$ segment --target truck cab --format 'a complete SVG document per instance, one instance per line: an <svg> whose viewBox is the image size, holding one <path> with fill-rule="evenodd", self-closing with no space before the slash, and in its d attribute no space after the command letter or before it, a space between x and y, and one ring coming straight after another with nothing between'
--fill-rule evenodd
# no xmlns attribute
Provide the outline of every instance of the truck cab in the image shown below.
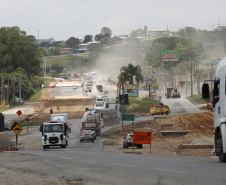
<svg viewBox="0 0 226 185"><path fill-rule="evenodd" d="M213 154L219 157L220 162L226 162L226 59L222 59L218 64L216 72L215 79L213 80L206 80L211 82L213 85L212 97L210 97L210 88L208 83L204 83L202 89L202 93L203 99L207 99L208 101L212 99L212 103L214 115L214 126L215 130L214 131L214 147Z"/></svg>
<svg viewBox="0 0 226 185"><path fill-rule="evenodd" d="M68 127L66 122L63 122L51 121L49 122L44 122L40 127L40 131L42 134L42 141L43 149L49 148L51 146L61 146L61 148L66 148L66 147L68 144L68 140L67 131Z"/></svg>

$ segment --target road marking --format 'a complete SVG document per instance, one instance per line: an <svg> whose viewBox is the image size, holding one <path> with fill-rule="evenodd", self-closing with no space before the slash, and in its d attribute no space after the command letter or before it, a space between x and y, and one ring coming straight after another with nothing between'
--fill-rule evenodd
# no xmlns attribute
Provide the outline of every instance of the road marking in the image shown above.
<svg viewBox="0 0 226 185"><path fill-rule="evenodd" d="M117 166L126 167L130 167L133 168L137 166L132 165L120 164L115 163L115 164L112 165Z"/></svg>
<svg viewBox="0 0 226 185"><path fill-rule="evenodd" d="M83 162L96 163L98 161L86 160L82 160L82 162Z"/></svg>
<svg viewBox="0 0 226 185"><path fill-rule="evenodd" d="M61 157L61 158L69 160L71 160L71 158L63 157Z"/></svg>
<svg viewBox="0 0 226 185"><path fill-rule="evenodd" d="M179 171L170 170L164 169L155 169L155 170L168 172L179 173L181 174L185 172Z"/></svg>

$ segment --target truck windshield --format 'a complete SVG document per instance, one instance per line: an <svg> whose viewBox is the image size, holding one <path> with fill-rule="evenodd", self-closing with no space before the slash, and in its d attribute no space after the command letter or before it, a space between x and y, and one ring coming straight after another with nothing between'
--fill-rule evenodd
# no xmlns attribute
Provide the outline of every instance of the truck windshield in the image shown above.
<svg viewBox="0 0 226 185"><path fill-rule="evenodd" d="M56 124L52 124L50 125L45 125L44 128L44 132L63 132L63 125Z"/></svg>

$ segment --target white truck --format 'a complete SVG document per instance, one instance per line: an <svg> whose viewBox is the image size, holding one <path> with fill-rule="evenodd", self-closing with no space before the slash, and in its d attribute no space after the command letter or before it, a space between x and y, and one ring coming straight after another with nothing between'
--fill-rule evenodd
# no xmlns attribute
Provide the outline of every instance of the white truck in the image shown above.
<svg viewBox="0 0 226 185"><path fill-rule="evenodd" d="M93 108L89 109L87 109L87 110L84 114L82 118L82 124L81 131L86 129L87 128L94 128L96 132L96 135L99 136L101 131L101 127L103 127L103 120L101 119L101 115L100 110L97 110Z"/></svg>
<svg viewBox="0 0 226 185"><path fill-rule="evenodd" d="M203 99L214 100L210 103L212 103L214 114L214 129L215 127L214 134L214 147L213 154L219 157L220 162L226 162L226 59L222 59L218 64L216 72L215 79L213 80L206 80L202 87L202 93ZM213 89L212 98L210 98L210 93L209 84L205 82L209 81L213 82Z"/></svg>
<svg viewBox="0 0 226 185"><path fill-rule="evenodd" d="M61 113L57 114L51 114L51 121L60 121L58 122L62 121L66 122L68 127L68 132L71 133L71 125L68 121L68 114L66 113Z"/></svg>
<svg viewBox="0 0 226 185"><path fill-rule="evenodd" d="M44 122L40 127L40 132L42 132L42 143L43 149L49 148L51 146L60 146L65 149L68 144L68 140L67 131L68 127L66 122L63 122L51 121L49 122Z"/></svg>

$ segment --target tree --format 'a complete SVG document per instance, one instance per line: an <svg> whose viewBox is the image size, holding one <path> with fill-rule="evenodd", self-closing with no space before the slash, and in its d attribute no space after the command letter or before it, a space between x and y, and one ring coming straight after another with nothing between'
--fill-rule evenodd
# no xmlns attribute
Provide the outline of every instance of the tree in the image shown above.
<svg viewBox="0 0 226 185"><path fill-rule="evenodd" d="M92 40L93 36L91 35L85 35L84 39L84 43L91 42L92 42Z"/></svg>
<svg viewBox="0 0 226 185"><path fill-rule="evenodd" d="M125 66L124 65L121 69L121 72L118 77L119 83L121 84L125 84L127 80L128 82L129 80L129 84L133 84L134 82L134 76L137 83L138 85L141 82L143 82L143 77L141 73L141 67L139 65L135 66L134 65L130 63L127 67Z"/></svg>
<svg viewBox="0 0 226 185"><path fill-rule="evenodd" d="M104 26L101 30L101 35L105 36L106 37L111 37L112 33L112 32L109 28L105 27Z"/></svg>
<svg viewBox="0 0 226 185"><path fill-rule="evenodd" d="M38 47L39 46L35 44L35 37L30 35L26 35L26 32L19 29L21 28L18 27L1 27L0 30L0 60L1 68L6 68L6 72L12 72L16 70L16 69L20 67L24 69L29 78L30 79L32 75L37 75L41 71L40 66L41 62L41 56L43 52L43 50Z"/></svg>
<svg viewBox="0 0 226 185"><path fill-rule="evenodd" d="M65 41L65 47L68 48L78 49L78 45L80 44L80 40L79 39L74 37L70 37L69 39Z"/></svg>

